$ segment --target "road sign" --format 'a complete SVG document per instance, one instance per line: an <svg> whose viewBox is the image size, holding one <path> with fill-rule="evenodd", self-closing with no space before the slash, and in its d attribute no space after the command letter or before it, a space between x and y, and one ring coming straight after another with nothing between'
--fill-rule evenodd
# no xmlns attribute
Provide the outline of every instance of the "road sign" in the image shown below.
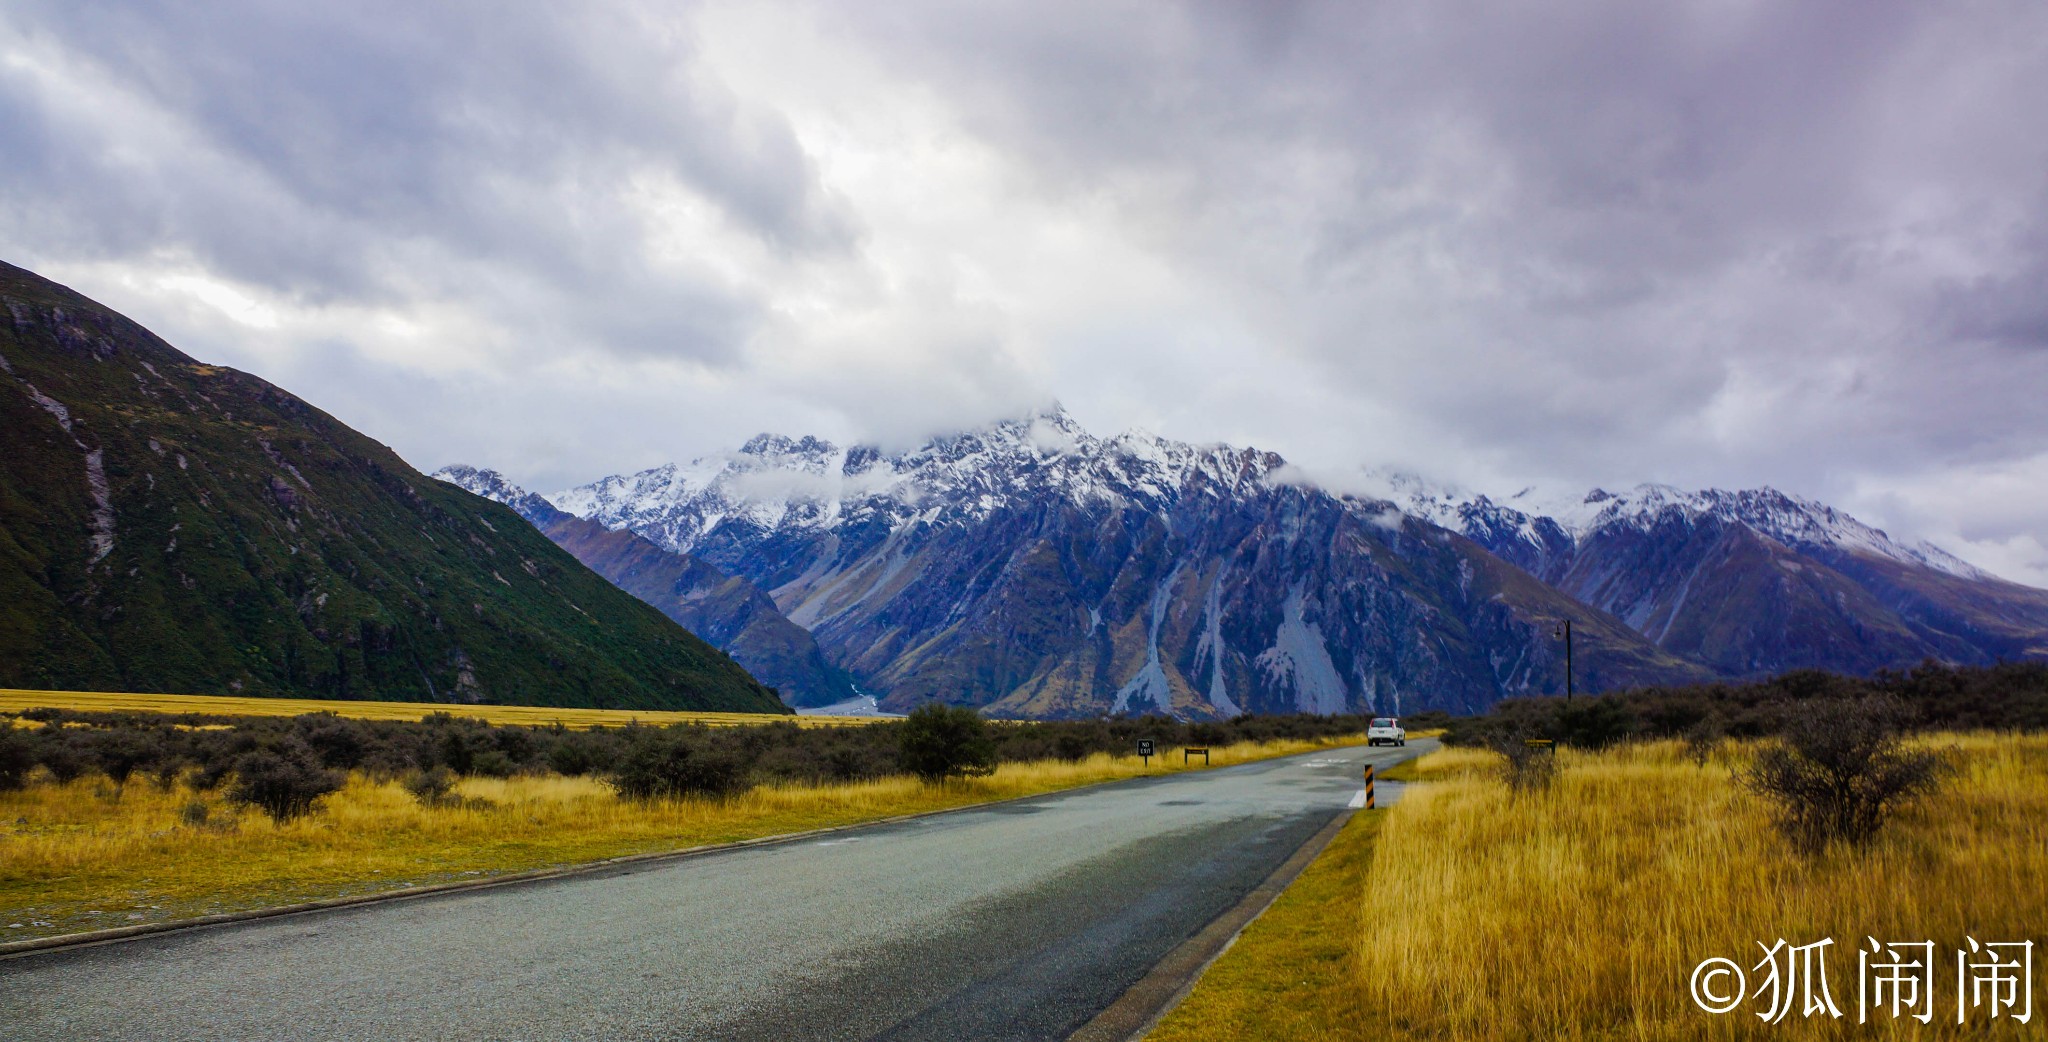
<svg viewBox="0 0 2048 1042"><path fill-rule="evenodd" d="M1149 767L1149 759L1155 752L1154 739L1138 739L1137 744L1137 752L1143 758L1145 766Z"/></svg>

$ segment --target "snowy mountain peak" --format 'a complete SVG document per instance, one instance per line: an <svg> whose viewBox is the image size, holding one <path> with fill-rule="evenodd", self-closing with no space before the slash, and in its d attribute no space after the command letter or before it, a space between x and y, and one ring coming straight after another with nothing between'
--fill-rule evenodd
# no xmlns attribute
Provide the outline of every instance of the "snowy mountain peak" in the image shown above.
<svg viewBox="0 0 2048 1042"><path fill-rule="evenodd" d="M778 434L764 432L753 437L743 444L739 451L741 454L773 458L790 457L816 458L834 455L838 452L837 446L828 441L807 435L797 439Z"/></svg>
<svg viewBox="0 0 2048 1042"><path fill-rule="evenodd" d="M890 528L980 520L1005 505L1059 500L1079 504L1125 501L1167 508L1187 494L1226 495L1265 480L1285 464L1277 455L1259 450L1189 444L1134 430L1104 440L1092 435L1057 403L982 427L938 437L911 451L893 454L871 445L842 449L819 438L761 434L735 451L605 479L547 497L558 507L613 527L629 527L673 550L686 551L723 525L738 523L769 530L791 527L832 530L849 523L884 523Z"/></svg>
<svg viewBox="0 0 2048 1042"><path fill-rule="evenodd" d="M1646 483L1619 493L1596 487L1582 494L1550 495L1531 487L1497 503L1485 497L1429 484L1408 476L1398 475L1383 479L1392 500L1407 512L1475 538L1483 531L1519 530L1528 541L1541 545L1541 522L1548 521L1574 543L1619 525L1644 530L1675 516L1694 526L1707 518L1739 523L1790 548L1869 554L1973 579L1986 579L1988 574L1927 543L1908 545L1832 506L1765 486L1746 490L1687 490L1666 484Z"/></svg>
<svg viewBox="0 0 2048 1042"><path fill-rule="evenodd" d="M502 503L527 494L525 490L507 480L497 471L464 464L453 464L432 472L431 477L457 485L475 494Z"/></svg>
<svg viewBox="0 0 2048 1042"><path fill-rule="evenodd" d="M555 508L544 499L511 482L495 470L462 464L453 464L434 471L430 477L454 484L472 493L508 506L535 523L555 512Z"/></svg>

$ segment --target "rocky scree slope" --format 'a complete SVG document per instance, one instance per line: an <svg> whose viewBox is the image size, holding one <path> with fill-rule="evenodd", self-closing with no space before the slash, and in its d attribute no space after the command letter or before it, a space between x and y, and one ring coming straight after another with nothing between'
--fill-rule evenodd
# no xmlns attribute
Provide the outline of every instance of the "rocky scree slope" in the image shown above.
<svg viewBox="0 0 2048 1042"><path fill-rule="evenodd" d="M582 706L787 712L774 695L723 654L589 570L506 508L424 477L388 449L284 391L244 372L198 363L119 314L21 268L0 266L0 686Z"/></svg>

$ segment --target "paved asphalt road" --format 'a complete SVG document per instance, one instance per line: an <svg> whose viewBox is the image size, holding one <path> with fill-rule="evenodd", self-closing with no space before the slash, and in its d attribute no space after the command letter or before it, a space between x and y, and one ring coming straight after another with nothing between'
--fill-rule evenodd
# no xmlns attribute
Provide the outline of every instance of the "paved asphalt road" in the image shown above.
<svg viewBox="0 0 2048 1042"><path fill-rule="evenodd" d="M1402 749L1347 749L1202 772L1144 779L798 841L546 881L181 932L0 962L0 1039L584 1039L881 1040L1062 1039L1128 989L1168 952L1232 906L1348 804L1367 758L1383 765L1427 750L1423 741Z"/></svg>

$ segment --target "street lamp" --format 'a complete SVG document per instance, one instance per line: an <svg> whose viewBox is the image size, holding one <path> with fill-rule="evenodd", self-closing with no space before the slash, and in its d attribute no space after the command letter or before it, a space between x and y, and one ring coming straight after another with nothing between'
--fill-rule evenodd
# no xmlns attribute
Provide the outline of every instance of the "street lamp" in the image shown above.
<svg viewBox="0 0 2048 1042"><path fill-rule="evenodd" d="M1566 665L1566 697L1568 702L1571 698L1573 693L1572 664L1572 621L1568 618L1558 623L1554 630L1554 636L1562 639L1565 643L1567 660Z"/></svg>

